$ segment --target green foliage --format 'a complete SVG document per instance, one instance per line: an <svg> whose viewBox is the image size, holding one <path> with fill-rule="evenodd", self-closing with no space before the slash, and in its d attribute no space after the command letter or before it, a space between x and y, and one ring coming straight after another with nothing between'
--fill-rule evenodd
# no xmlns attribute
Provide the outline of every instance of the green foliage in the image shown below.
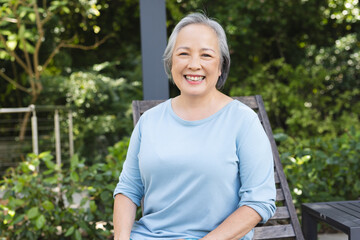
<svg viewBox="0 0 360 240"><path fill-rule="evenodd" d="M31 103L35 103L38 97L43 89L41 76L44 70L52 63L54 56L58 53L61 48L73 48L84 47L80 45L82 42L77 35L78 29L75 27L81 27L85 32L89 27L93 28L93 34L98 34L100 31L100 26L94 25L94 21L85 21L88 19L94 19L100 16L99 10L100 6L96 5L96 1L40 1L26 0L22 1L16 0L5 0L1 2L0 15L1 20L0 25L0 63L7 63L6 68L1 69L0 73L1 79L5 80L12 86L12 90L20 90L28 95L27 98L31 97ZM68 21L74 21L75 19L79 21L74 24L68 24ZM88 50L97 46L89 47ZM20 74L16 72L21 69Z"/></svg>
<svg viewBox="0 0 360 240"><path fill-rule="evenodd" d="M313 137L306 141L302 140L298 141L292 138L288 137L283 138L281 142L283 153L281 157L289 184L292 189L293 198L299 210L301 203L310 202L322 202L326 201L351 200L360 198L360 180L358 176L360 171L359 159L360 153L360 130L353 127L343 134L335 138L331 138L324 136Z"/></svg>
<svg viewBox="0 0 360 240"><path fill-rule="evenodd" d="M360 124L359 126L360 108L359 72L360 66L360 47L357 34L348 34L335 41L333 45L320 48L310 44L304 48L307 58L295 66L287 63L284 58L275 59L265 63L256 64L244 80L235 84L230 91L230 94L235 96L261 94L279 145L279 150L291 191L297 208L300 209L300 204L304 202L321 202L335 200L354 200L360 197L360 183L358 179L360 154L359 150Z"/></svg>
<svg viewBox="0 0 360 240"><path fill-rule="evenodd" d="M141 99L142 95L141 90L141 83L138 81L131 82L123 77L117 77L116 68L119 64L118 62L106 62L94 65L92 68L86 70L73 72L69 77L49 77L44 80L45 89L40 100L43 104L50 104L55 102L59 105L65 105L73 110L73 117L75 145L75 149L79 155L86 158L88 163L101 162L107 153L107 148L125 136L129 136L133 125L131 111L131 102L135 99Z"/></svg>
<svg viewBox="0 0 360 240"><path fill-rule="evenodd" d="M333 46L316 50L313 45L307 49L307 54L310 58L295 67L289 64L285 63L284 59L279 59L273 60L265 64L258 64L250 71L248 77L231 89L230 94L235 96L261 94L263 97L272 124L274 129L281 129L291 136L306 138L320 134L330 134L334 136L341 134L350 127L359 123L360 109L360 102L358 101L360 94L360 89L353 86L360 86L359 77L359 73L355 70L360 68L360 49L356 35L350 34L338 40Z"/></svg>
<svg viewBox="0 0 360 240"><path fill-rule="evenodd" d="M124 136L129 135L132 128L131 107L131 100L135 98L140 98L141 95L139 82L130 83L124 78L113 79L95 71L89 71L87 72L76 72L72 74L66 83L66 101L68 105L75 108L75 124L74 133L80 141L76 148L81 152L82 156L90 158L90 156L92 161L100 160L95 157L104 155L108 146L119 140L118 138ZM94 151L89 150L94 148Z"/></svg>
<svg viewBox="0 0 360 240"><path fill-rule="evenodd" d="M6 237L12 239L107 239L111 236L112 204L113 206L112 194L116 184L116 180L121 172L121 167L125 158L129 140L127 138L108 149L110 153L107 157L105 162L88 166L84 165L84 160L74 156L71 160L70 169L61 169L53 163L52 156L47 152L42 153L38 156L30 153L26 162L22 162L18 167L9 169L6 174L0 182L0 188L4 193L0 207L0 237Z"/></svg>

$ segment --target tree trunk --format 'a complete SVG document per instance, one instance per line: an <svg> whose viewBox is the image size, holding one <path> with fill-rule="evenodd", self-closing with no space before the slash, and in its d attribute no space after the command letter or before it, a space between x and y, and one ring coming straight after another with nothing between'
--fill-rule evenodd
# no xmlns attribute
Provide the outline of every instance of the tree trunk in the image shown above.
<svg viewBox="0 0 360 240"><path fill-rule="evenodd" d="M23 119L20 129L19 138L20 141L22 141L24 140L27 126L27 124L29 120L31 112L26 112ZM31 103L29 104L35 104L35 103L37 99L39 94L37 93L35 93L32 97Z"/></svg>

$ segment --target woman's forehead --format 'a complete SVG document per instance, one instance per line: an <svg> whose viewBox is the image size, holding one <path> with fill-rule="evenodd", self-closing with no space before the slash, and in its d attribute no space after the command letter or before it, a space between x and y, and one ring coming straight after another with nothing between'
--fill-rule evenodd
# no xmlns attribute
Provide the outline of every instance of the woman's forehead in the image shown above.
<svg viewBox="0 0 360 240"><path fill-rule="evenodd" d="M198 45L203 50L210 50L215 51L219 49L218 38L216 32L210 27L206 25L202 24L191 24L186 26L180 30L176 39L175 48L175 50L179 48L189 48L193 46L194 45Z"/></svg>

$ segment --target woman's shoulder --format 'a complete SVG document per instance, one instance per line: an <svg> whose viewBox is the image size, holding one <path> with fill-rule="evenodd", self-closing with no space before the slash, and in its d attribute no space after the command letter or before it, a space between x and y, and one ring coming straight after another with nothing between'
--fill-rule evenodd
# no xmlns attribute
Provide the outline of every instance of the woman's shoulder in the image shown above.
<svg viewBox="0 0 360 240"><path fill-rule="evenodd" d="M256 117L257 117L257 113L251 108L247 105L236 99L234 99L233 103L232 101L232 106L231 110L234 115L239 115L243 117L252 119Z"/></svg>
<svg viewBox="0 0 360 240"><path fill-rule="evenodd" d="M145 120L147 121L156 119L160 116L165 112L168 111L168 106L171 102L170 103L171 99L168 99L145 111L140 117L139 121L143 121Z"/></svg>

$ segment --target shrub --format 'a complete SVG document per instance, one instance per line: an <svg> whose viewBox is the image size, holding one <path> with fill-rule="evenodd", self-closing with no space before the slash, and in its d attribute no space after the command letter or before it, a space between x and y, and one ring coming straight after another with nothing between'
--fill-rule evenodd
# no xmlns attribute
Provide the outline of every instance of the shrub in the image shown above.
<svg viewBox="0 0 360 240"><path fill-rule="evenodd" d="M100 64L96 64L90 68L72 72L69 76L60 76L54 77L50 76L43 80L45 89L39 102L51 105L55 103L58 105L64 105L73 110L73 126L75 149L79 156L84 157L87 165L101 162L107 154L107 148L113 145L124 137L130 135L133 124L131 116L131 103L133 99L142 99L141 82L137 81L131 81L127 78L121 76L126 73L122 71L115 74L116 68L120 64L117 62L105 62Z"/></svg>
<svg viewBox="0 0 360 240"><path fill-rule="evenodd" d="M126 138L108 149L110 153L107 157L105 163L97 163L90 166L84 166L84 159L80 159L75 155L70 161L70 167L66 169L61 169L52 161L52 157L49 152L44 152L39 155L29 154L26 161L22 162L15 168L8 169L6 174L0 182L0 188L4 193L3 199L0 205L0 237L5 237L13 239L107 239L111 237L112 223L112 211L113 205L112 194L122 167L128 145L128 139ZM82 196L81 201L75 201L74 195Z"/></svg>
<svg viewBox="0 0 360 240"><path fill-rule="evenodd" d="M284 170L297 208L300 209L301 203L312 202L319 202L345 200L355 200L360 198L360 181L359 177L360 167L359 163L360 155L360 130L353 127L340 136L335 138L324 136L313 137L308 140L297 140L283 134L274 135L278 140L282 139L279 149L282 153L281 158L284 166Z"/></svg>

